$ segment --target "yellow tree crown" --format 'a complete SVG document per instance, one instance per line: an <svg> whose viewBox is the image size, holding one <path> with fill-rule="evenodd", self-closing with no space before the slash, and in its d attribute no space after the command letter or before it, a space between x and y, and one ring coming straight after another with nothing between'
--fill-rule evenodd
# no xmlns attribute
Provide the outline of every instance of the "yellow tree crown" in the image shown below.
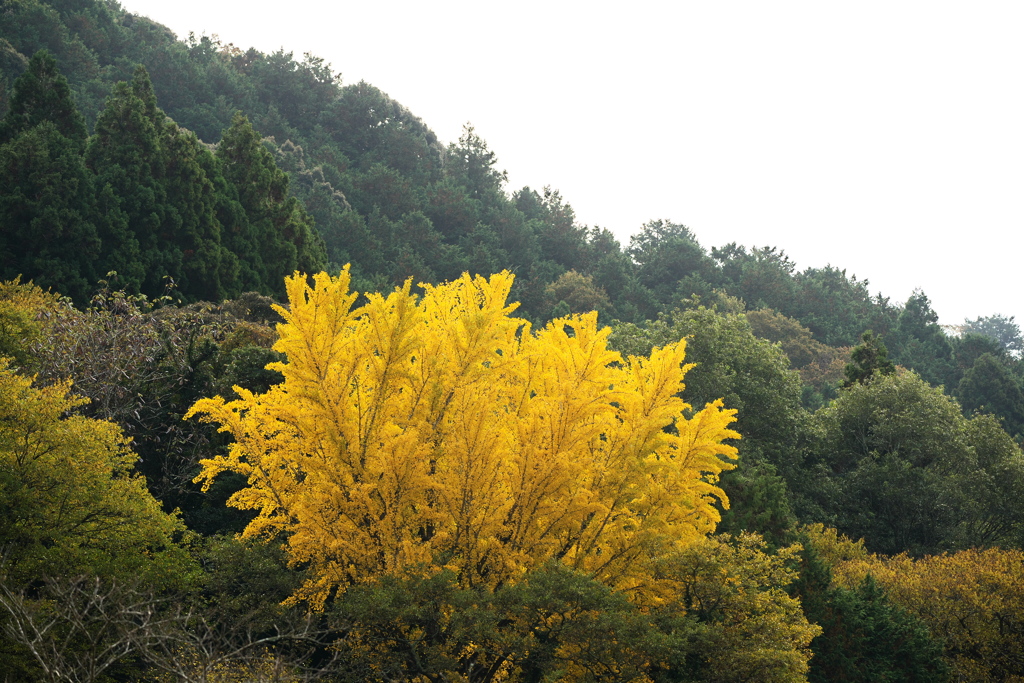
<svg viewBox="0 0 1024 683"><path fill-rule="evenodd" d="M271 366L284 374L284 381L259 396L237 387L238 400L202 399L190 410L235 437L228 455L204 461L199 479L209 485L218 472L233 471L247 475L249 486L232 496L230 505L260 511L244 532L247 536L284 533L292 562L311 565L313 578L298 596L319 606L335 587L416 567L454 570L465 585L496 586L552 558L627 590L650 591L649 560L712 532L720 517L714 503L728 504L716 482L737 451L722 440L740 437L728 427L736 413L715 402L687 419L682 398L685 341L654 350L649 358L622 357L607 347L608 328L598 329L596 312L556 319L535 333L507 301L514 277L506 271L488 278L468 276L412 294L410 282L388 295L368 294L366 304L356 308L347 266L338 277L294 275L286 280L289 303L276 347L288 360Z"/></svg>

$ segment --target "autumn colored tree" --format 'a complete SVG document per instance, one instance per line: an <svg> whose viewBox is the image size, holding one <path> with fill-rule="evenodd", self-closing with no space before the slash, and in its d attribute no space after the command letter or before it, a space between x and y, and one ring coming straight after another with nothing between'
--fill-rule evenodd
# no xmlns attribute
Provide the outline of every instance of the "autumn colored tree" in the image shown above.
<svg viewBox="0 0 1024 683"><path fill-rule="evenodd" d="M277 309L285 317L275 349L288 355L288 362L271 365L283 373L284 382L259 395L237 388L239 399L210 398L199 401L189 413L217 423L236 440L228 455L204 461L201 478L209 484L221 472L236 471L249 478L249 487L234 495L229 504L259 511L246 536L285 534L291 561L310 565L312 578L296 596L318 606L337 588L416 566L454 570L464 586L498 586L553 558L643 600L658 600L664 587L651 582L650 561L712 532L720 517L714 503L728 504L715 482L736 450L722 440L739 436L728 427L736 413L714 401L688 419L682 414L689 407L678 395L683 388L685 342L670 343L644 358L624 358L606 347L607 330L598 330L594 313L555 320L535 334L506 301L513 278L507 272L488 278L466 276L414 296L409 282L389 295L369 294L367 304L356 308L347 268L335 278L321 272L310 283L299 273L287 280L290 307Z"/></svg>
<svg viewBox="0 0 1024 683"><path fill-rule="evenodd" d="M718 683L749 681L797 682L806 680L811 642L822 630L809 622L801 610L800 602L785 591L797 576L795 561L802 549L799 544L783 547L772 553L766 552L765 540L756 534L742 533L736 536L721 534L701 539L682 551L666 559L659 567L665 578L678 582L676 604L669 605L699 627L692 631L688 665L672 672L665 680L708 681Z"/></svg>
<svg viewBox="0 0 1024 683"><path fill-rule="evenodd" d="M862 543L853 543L830 528L815 524L803 528L800 534L802 546L800 576L792 585L808 620L822 628L821 634L812 641L813 656L808 676L811 683L838 681L873 683L877 681L944 681L948 679L948 668L942 659L942 643L930 634L923 621L900 605L892 601L884 589L868 574L859 583L839 584L833 581L832 565L843 560L867 557Z"/></svg>
<svg viewBox="0 0 1024 683"><path fill-rule="evenodd" d="M745 467L725 473L722 485L733 504L723 517L730 533L741 530L756 531L776 542L783 540L787 530L794 522L789 491L803 474L793 444L799 440L802 417L799 377L780 348L763 339L755 337L745 316L738 312L725 312L699 305L688 310L676 310L644 325L626 324L616 325L611 335L612 346L624 354L644 355L653 348L684 338L688 340L688 357L697 365L687 376L687 395L694 406L702 406L720 396L739 411L737 429L744 437L737 447ZM735 299L730 305L740 305Z"/></svg>
<svg viewBox="0 0 1024 683"><path fill-rule="evenodd" d="M1021 680L1024 676L1024 639L1020 638L1024 630L1024 553L1018 550L990 549L970 549L951 554L934 555L915 560L904 554L892 557L864 553L863 548L831 533L819 536L830 548L834 561L833 574L837 585L854 588L869 575L887 591L893 602L899 604L926 624L932 636L944 643L944 658L952 670L954 680L970 682Z"/></svg>
<svg viewBox="0 0 1024 683"><path fill-rule="evenodd" d="M595 284L592 276L581 274L574 270L569 270L544 289L552 308L562 302L566 303L570 311L581 313L594 310L601 312L607 311L610 306L610 302L603 288Z"/></svg>
<svg viewBox="0 0 1024 683"><path fill-rule="evenodd" d="M43 323L55 312L63 308L56 294L44 291L32 283L22 283L18 277L11 281L0 281L0 357L6 357L13 369L28 372L35 370L37 365L36 346L48 332L47 326Z"/></svg>

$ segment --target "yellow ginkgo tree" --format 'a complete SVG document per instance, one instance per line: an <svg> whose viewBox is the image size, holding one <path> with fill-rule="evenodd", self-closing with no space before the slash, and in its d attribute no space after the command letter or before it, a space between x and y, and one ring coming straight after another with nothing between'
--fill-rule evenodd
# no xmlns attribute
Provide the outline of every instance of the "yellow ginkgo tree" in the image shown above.
<svg viewBox="0 0 1024 683"><path fill-rule="evenodd" d="M661 588L651 578L651 562L711 532L720 518L714 503L728 504L716 480L737 453L725 440L740 437L729 426L736 413L715 402L687 418L683 398L685 341L654 350L650 357L624 359L606 347L608 329L599 329L595 313L556 319L536 333L507 300L513 277L506 272L488 278L468 276L412 294L410 282L386 296L370 293L359 307L346 268L338 277L295 275L287 280L288 302L276 347L288 360L271 366L283 373L285 381L258 395L236 387L238 399L210 398L199 401L189 413L218 424L235 439L227 455L204 461L200 478L208 484L222 471L245 474L249 485L231 498L230 505L259 511L244 533L248 536L283 535L292 562L310 566L312 579L297 596L319 606L333 590L372 578L413 569L454 571L462 585L494 588L554 558L640 599L657 599Z"/></svg>

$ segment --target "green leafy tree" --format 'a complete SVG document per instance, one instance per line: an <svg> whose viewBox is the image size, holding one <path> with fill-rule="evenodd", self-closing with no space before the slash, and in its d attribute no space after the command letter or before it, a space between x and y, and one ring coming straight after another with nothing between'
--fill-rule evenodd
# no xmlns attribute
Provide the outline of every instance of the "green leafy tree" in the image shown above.
<svg viewBox="0 0 1024 683"><path fill-rule="evenodd" d="M287 140L274 153L279 167L289 173L291 180L290 186L315 221L316 228L324 241L328 264L332 264L331 269L338 269L346 263L356 263L361 271L383 271L381 253L384 247L368 230L365 219L350 203L345 190L341 186L351 179L340 174L329 165L317 164L308 156L302 146ZM337 163L348 163L343 157L330 160Z"/></svg>
<svg viewBox="0 0 1024 683"><path fill-rule="evenodd" d="M545 289L553 308L560 302L566 302L568 312L581 313L597 310L601 313L608 311L610 306L610 302L604 289L595 284L593 277L578 273L573 269L563 274Z"/></svg>
<svg viewBox="0 0 1024 683"><path fill-rule="evenodd" d="M844 373L844 368L849 358L850 349L830 347L813 338L811 331L796 320L771 309L761 309L745 313L756 336L780 343L793 368L798 370L802 383L802 402L805 408L816 409L826 401L834 398Z"/></svg>
<svg viewBox="0 0 1024 683"><path fill-rule="evenodd" d="M773 247L752 248L750 252L733 244L721 249L712 249L712 257L720 262L723 272L731 281L727 286L728 291L734 296L740 297L753 309L769 307L788 311L792 306L795 287L793 275L796 266L783 251Z"/></svg>
<svg viewBox="0 0 1024 683"><path fill-rule="evenodd" d="M799 369L814 361L823 351L824 345L814 339L810 330L798 321L788 317L770 308L746 311L746 317L755 335L761 338L780 343L792 366Z"/></svg>
<svg viewBox="0 0 1024 683"><path fill-rule="evenodd" d="M6 557L4 572L9 585L19 586L43 576L84 573L125 578L141 574L159 582L169 581L180 584L188 579L188 560L172 539L182 531L181 521L161 511L160 505L148 492L143 478L132 472L137 459L117 426L112 423L67 413L86 402L70 395L70 383L60 383L41 389L32 386L32 380L15 374L5 359L0 364L0 499L6 521L0 534Z"/></svg>
<svg viewBox="0 0 1024 683"><path fill-rule="evenodd" d="M451 571L430 576L383 577L373 582L352 587L336 601L330 615L339 623L349 625L347 638L340 644L343 666L355 679L382 676L395 679L490 681L507 679L540 681L557 672L562 680L591 680L608 677L623 681L644 681L652 656L664 660L673 654L672 645L685 645L685 634L661 633L654 622L621 594L613 591L594 579L551 562L526 575L522 580L492 591L463 589Z"/></svg>
<svg viewBox="0 0 1024 683"><path fill-rule="evenodd" d="M794 275L796 290L788 308L781 309L783 313L798 320L811 330L817 340L834 347L856 345L864 329L871 329L882 335L887 335L895 324L898 311L890 305L888 300L880 295L872 297L868 288L869 283L832 266L821 268L810 268Z"/></svg>
<svg viewBox="0 0 1024 683"><path fill-rule="evenodd" d="M810 474L800 500L811 503L799 511L805 521L825 521L853 538L865 538L868 549L888 554L903 552L918 554L1014 541L1020 521L1021 504L1008 494L1020 479L1024 462L1012 440L991 417L964 418L960 405L910 371L876 376L864 384L853 384L829 405L814 414L811 427L818 436L809 443L805 468Z"/></svg>
<svg viewBox="0 0 1024 683"><path fill-rule="evenodd" d="M696 410L721 396L731 405L743 405L738 414L737 429L744 437L739 447L746 458L782 465L791 451L801 417L799 376L789 368L789 360L778 346L755 336L748 321L742 313L725 312L699 305L687 310L677 310L645 325L622 324L613 328L611 344L623 354L649 353L650 349L686 338L689 357L697 364L686 376L687 398Z"/></svg>
<svg viewBox="0 0 1024 683"><path fill-rule="evenodd" d="M509 269L513 272L522 271L540 259L540 242L532 224L516 206L502 195L501 200L484 207L483 220L492 227L493 232L497 239L497 246L503 255L504 262L501 267Z"/></svg>
<svg viewBox="0 0 1024 683"><path fill-rule="evenodd" d="M808 622L797 600L785 592L797 575L795 564L801 547L793 544L768 554L765 541L755 534L744 533L734 536L726 535L705 538L681 552L665 564L665 571L680 582L679 601L669 605L666 611L686 614L686 623L695 625L690 647L684 649L686 667L669 669L667 680L687 680L717 682L762 681L805 681L811 640L820 633L820 628Z"/></svg>
<svg viewBox="0 0 1024 683"><path fill-rule="evenodd" d="M767 554L759 538L748 535L737 538L706 539L663 564L660 570L678 586L678 598L658 608L642 609L591 577L553 562L540 566L517 581L491 591L462 588L451 573L386 577L352 587L336 600L330 615L335 621L348 626L348 637L340 645L344 666L353 679L380 676L396 679L491 681L496 680L548 681L554 676L567 681L615 680L620 681L800 681L807 670L808 644L819 629L807 623L797 602L782 591L795 575L788 565L796 549L787 547L777 555Z"/></svg>
<svg viewBox="0 0 1024 683"><path fill-rule="evenodd" d="M990 354L1008 367L1012 367L1012 361L996 339L991 337L972 332L968 332L952 339L955 366L954 377L957 383L982 355Z"/></svg>

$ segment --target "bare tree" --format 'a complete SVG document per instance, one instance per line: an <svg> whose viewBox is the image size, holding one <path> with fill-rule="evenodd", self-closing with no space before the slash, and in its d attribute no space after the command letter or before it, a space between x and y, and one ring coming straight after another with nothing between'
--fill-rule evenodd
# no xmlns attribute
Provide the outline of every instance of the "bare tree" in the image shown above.
<svg viewBox="0 0 1024 683"><path fill-rule="evenodd" d="M26 590L14 590L4 582L0 582L0 605L8 617L3 625L8 637L27 648L34 657L47 681L57 682L86 683L97 680L103 672L137 649L149 634L164 631L178 619L179 615L161 613L156 600L152 596L129 587L105 583L96 578L81 577L67 580L47 579L34 596Z"/></svg>
<svg viewBox="0 0 1024 683"><path fill-rule="evenodd" d="M0 579L0 609L7 614L2 626L9 637L32 653L47 683L91 683L124 658L134 654L153 674L153 680L180 683L219 683L242 680L257 683L296 683L323 678L337 655L331 646L332 632L320 625L316 616L297 610L286 614L267 634L244 622L225 623L214 618L215 607L206 615L178 600L160 597L139 588L93 578L80 577L71 579L46 578L40 588L14 589ZM315 665L311 663L315 654L320 658Z"/></svg>

